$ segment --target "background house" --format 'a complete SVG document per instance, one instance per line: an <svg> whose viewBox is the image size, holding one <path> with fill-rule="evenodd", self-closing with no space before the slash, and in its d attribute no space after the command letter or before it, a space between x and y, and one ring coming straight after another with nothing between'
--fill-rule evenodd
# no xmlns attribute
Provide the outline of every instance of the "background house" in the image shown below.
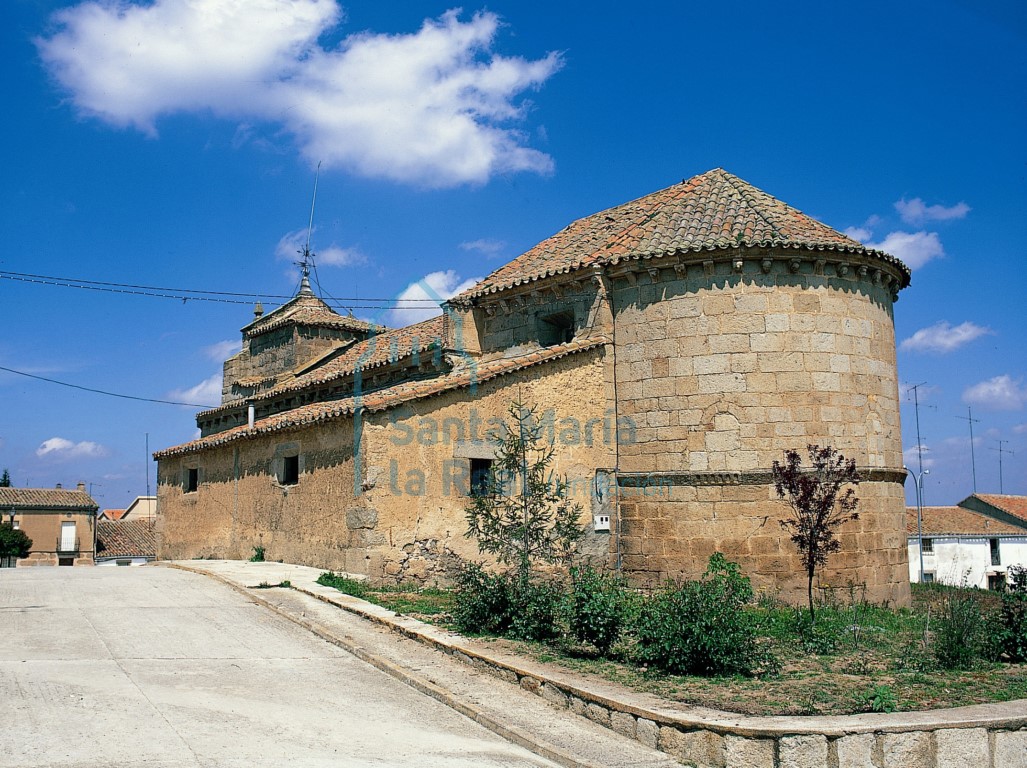
<svg viewBox="0 0 1027 768"><path fill-rule="evenodd" d="M65 490L59 485L53 489L0 487L0 514L3 520L22 530L32 539L33 545L28 557L17 561L17 567L40 565L92 565L94 560L95 526L98 506L86 491L84 483L78 483L76 490Z"/></svg>
<svg viewBox="0 0 1027 768"><path fill-rule="evenodd" d="M1008 567L1012 565L1027 566L1027 497L975 494L952 507L923 507L922 512L923 569L924 582L938 582L955 586L963 585L991 589L1004 589L1007 582ZM911 583L920 581L920 536L918 531L916 507L907 507L907 524L910 576Z"/></svg>
<svg viewBox="0 0 1027 768"><path fill-rule="evenodd" d="M99 519L97 523L97 544L96 565L107 565L120 566L141 565L154 560L156 556L155 520L152 516L134 519L110 520Z"/></svg>

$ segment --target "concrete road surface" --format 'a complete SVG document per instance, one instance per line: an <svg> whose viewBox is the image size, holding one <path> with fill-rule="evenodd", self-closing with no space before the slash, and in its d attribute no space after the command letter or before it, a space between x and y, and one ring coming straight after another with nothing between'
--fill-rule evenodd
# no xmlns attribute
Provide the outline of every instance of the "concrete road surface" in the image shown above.
<svg viewBox="0 0 1027 768"><path fill-rule="evenodd" d="M554 765L509 743L434 700L415 691L209 578L166 568L48 568L0 569L0 766L228 767L233 766L430 766L434 768L476 768Z"/></svg>

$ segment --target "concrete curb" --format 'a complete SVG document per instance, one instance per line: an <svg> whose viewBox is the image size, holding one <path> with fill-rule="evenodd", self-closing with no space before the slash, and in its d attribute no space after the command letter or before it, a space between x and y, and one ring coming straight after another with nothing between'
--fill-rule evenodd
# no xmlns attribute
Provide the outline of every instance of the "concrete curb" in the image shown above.
<svg viewBox="0 0 1027 768"><path fill-rule="evenodd" d="M307 588L293 585L295 590L362 617L520 687L617 732L685 761L702 765L753 768L799 768L828 764L842 768L859 765L890 766L922 765L926 768L943 768L950 764L945 751L962 739L985 744L974 756L973 764L986 768L1027 768L1027 699L933 711L837 716L750 716L676 704L656 697L589 680L516 657L487 651L482 644L326 587ZM234 583L202 569L171 565L214 577L234 587ZM506 738L505 725L481 723ZM516 740L538 754L565 765L561 760ZM816 754L810 763L805 756Z"/></svg>
<svg viewBox="0 0 1027 768"><path fill-rule="evenodd" d="M521 729L503 724L490 716L474 705L463 700L444 688L358 645L350 638L333 634L314 623L285 610L253 592L253 588L241 585L227 578L209 571L176 563L161 563L169 567L211 578L237 591L261 606L311 632L318 637L351 654L401 682L453 709L503 738L565 768L605 768L598 764L581 760ZM360 611L334 602L303 588L292 587L297 591L335 605L357 615L362 615ZM389 626L385 622L366 616L377 623Z"/></svg>

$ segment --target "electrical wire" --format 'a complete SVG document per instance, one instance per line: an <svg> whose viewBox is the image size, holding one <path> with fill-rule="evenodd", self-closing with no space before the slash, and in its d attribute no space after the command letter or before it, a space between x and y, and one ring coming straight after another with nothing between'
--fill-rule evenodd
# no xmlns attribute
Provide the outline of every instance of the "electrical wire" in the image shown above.
<svg viewBox="0 0 1027 768"><path fill-rule="evenodd" d="M110 282L24 273L0 270L0 279L51 286L83 289L96 291L181 300L185 302L190 300L232 304L250 304L256 301L270 301L279 300L283 303L295 296L255 293L243 293L183 288L173 288ZM397 309L401 310L422 309L428 306L437 306L439 302L429 299L349 298L332 298L338 305L347 308L370 309Z"/></svg>
<svg viewBox="0 0 1027 768"><path fill-rule="evenodd" d="M102 390L69 383L0 366L0 371L11 373L67 387L103 395L120 398L153 403L209 409L215 406L142 397L110 392Z"/></svg>

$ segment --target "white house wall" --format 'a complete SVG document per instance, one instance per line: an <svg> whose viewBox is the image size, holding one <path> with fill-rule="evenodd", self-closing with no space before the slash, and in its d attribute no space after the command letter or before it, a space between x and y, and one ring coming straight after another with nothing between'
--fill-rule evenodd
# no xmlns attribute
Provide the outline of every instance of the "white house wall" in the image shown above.
<svg viewBox="0 0 1027 768"><path fill-rule="evenodd" d="M933 541L933 553L925 552L923 562L924 573L935 573L935 581L954 586L974 586L984 589L988 588L988 575L1007 572L1010 565L1027 566L1027 535L1021 536L975 536L953 537L925 536ZM908 540L910 581L915 583L920 581L920 551L918 538L912 535ZM991 553L989 541L993 538L999 538L1000 566L991 565Z"/></svg>

